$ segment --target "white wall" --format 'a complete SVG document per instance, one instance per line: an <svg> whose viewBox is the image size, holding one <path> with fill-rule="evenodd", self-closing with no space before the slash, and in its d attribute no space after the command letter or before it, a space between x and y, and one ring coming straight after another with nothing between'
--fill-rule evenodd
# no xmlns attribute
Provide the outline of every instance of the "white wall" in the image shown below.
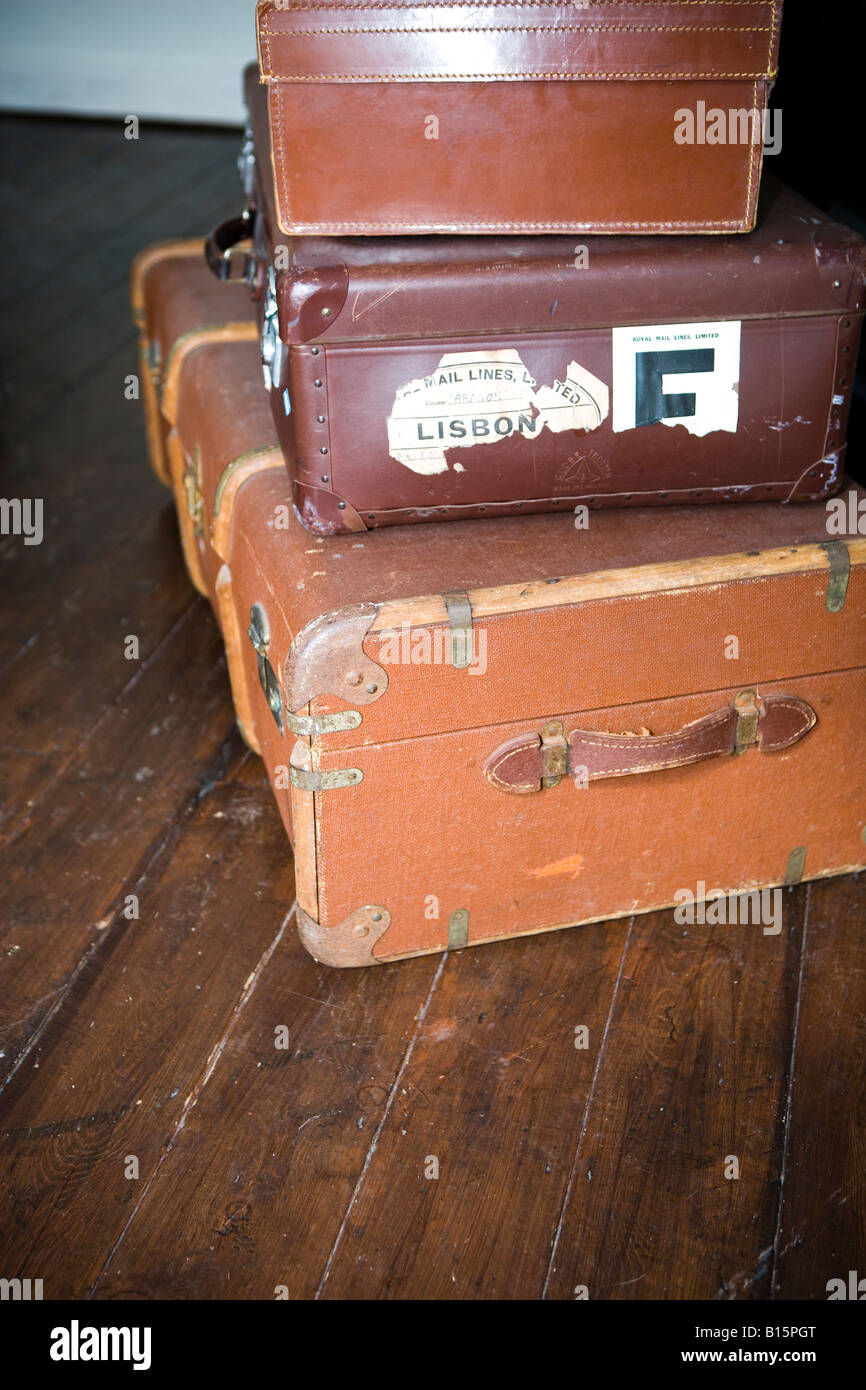
<svg viewBox="0 0 866 1390"><path fill-rule="evenodd" d="M242 121L241 66L255 58L254 0L0 0L0 107L104 116L138 115L142 118L235 124Z"/></svg>

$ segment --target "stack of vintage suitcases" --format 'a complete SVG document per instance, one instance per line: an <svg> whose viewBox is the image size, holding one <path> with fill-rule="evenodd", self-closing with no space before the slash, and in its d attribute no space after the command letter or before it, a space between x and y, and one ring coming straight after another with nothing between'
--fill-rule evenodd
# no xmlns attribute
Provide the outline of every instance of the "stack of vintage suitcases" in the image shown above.
<svg viewBox="0 0 866 1390"><path fill-rule="evenodd" d="M316 958L331 965L364 965L659 908L708 889L737 893L866 866L866 495L844 476L845 434L863 306L866 248L858 237L761 172L764 112L777 61L782 0L427 0L284 0L257 5L259 65L245 75L250 124L240 161L247 208L203 241L163 244L141 253L133 272L151 455L157 474L174 488L186 565L222 627L239 727L263 760L296 855L300 936Z"/></svg>

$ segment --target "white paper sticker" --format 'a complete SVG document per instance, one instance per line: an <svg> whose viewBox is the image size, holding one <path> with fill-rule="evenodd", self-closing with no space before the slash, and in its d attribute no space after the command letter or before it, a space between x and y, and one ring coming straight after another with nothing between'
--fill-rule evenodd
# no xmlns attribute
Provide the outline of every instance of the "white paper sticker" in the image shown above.
<svg viewBox="0 0 866 1390"><path fill-rule="evenodd" d="M416 473L431 475L448 470L447 451L497 442L516 433L535 439L546 427L556 434L568 430L590 431L598 427L609 414L609 388L576 362L569 363L564 380L538 388L515 349L444 354L433 375L411 381L398 391L387 425L390 455Z"/></svg>
<svg viewBox="0 0 866 1390"><path fill-rule="evenodd" d="M613 432L621 432L660 422L669 426L682 426L699 437L714 431L735 432L738 424L741 322L723 322L620 328L613 328Z"/></svg>

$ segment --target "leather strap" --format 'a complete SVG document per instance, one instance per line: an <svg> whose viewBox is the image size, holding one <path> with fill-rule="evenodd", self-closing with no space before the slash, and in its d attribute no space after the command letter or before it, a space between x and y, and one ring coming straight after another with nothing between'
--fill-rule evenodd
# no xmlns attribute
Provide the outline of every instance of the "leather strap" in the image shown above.
<svg viewBox="0 0 866 1390"><path fill-rule="evenodd" d="M232 254L241 243L250 239L252 235L254 216L252 208L245 208L240 215L222 222L211 232L205 243L205 258L208 266L217 279L224 281L243 280L250 282L255 272L255 258L248 250L237 257ZM233 273L239 264L242 268L239 274Z"/></svg>
<svg viewBox="0 0 866 1390"><path fill-rule="evenodd" d="M584 769L588 781L674 768L720 756L741 753L753 744L762 752L773 752L792 746L815 726L817 715L803 699L780 693L760 697L748 692L733 703L670 734L613 734L574 728L564 740L567 748L564 775L576 776ZM495 751L485 764L484 773L499 790L521 794L536 792L556 782L559 777L550 778L551 750L541 733L527 733L510 740ZM561 744L564 737L555 735L550 743Z"/></svg>

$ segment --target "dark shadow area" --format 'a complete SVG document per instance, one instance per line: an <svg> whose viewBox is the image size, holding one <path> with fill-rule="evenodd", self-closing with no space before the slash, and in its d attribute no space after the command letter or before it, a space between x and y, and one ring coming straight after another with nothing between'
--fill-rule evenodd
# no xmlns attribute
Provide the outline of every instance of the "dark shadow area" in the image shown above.
<svg viewBox="0 0 866 1390"><path fill-rule="evenodd" d="M798 0L787 0L782 27L780 73L771 104L783 114L782 152L766 161L765 168L773 171L830 215L866 236L866 195L862 144L863 48L863 6L855 0L842 0L823 6ZM848 432L848 471L862 482L866 477L866 368L861 345Z"/></svg>

